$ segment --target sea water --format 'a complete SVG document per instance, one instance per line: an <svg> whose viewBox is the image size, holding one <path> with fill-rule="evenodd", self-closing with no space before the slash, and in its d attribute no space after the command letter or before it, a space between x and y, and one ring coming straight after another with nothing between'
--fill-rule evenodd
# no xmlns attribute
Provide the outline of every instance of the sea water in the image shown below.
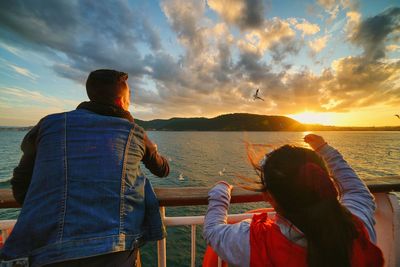
<svg viewBox="0 0 400 267"><path fill-rule="evenodd" d="M148 132L149 137L156 143L161 154L165 156L169 161L171 171L167 178L158 178L149 173L143 166L142 169L155 187L171 187L210 186L218 181L223 180L233 183L237 182L236 174L240 174L249 177L255 177L255 172L248 163L245 146L245 141L255 144L268 145L275 147L287 144L306 146L303 140L305 132ZM380 176L400 175L400 132L355 132L333 131L331 132L313 132L323 136L327 142L339 150L362 179L367 180ZM19 148L26 131L4 130L0 132L0 188L9 188L13 168L17 165L22 154ZM184 227L169 227L167 241L168 266L190 266L190 226ZM205 214L206 206L192 207L167 208L166 216L189 215ZM157 266L156 247L155 243L145 245L141 252L144 266ZM201 267L201 259L205 247L205 243L201 236L202 227L197 227L197 250L196 265ZM264 206L264 202L253 204L236 204L231 206L230 211L236 213ZM0 219L12 219L18 217L18 209L0 210ZM265 149L269 149L266 145Z"/></svg>

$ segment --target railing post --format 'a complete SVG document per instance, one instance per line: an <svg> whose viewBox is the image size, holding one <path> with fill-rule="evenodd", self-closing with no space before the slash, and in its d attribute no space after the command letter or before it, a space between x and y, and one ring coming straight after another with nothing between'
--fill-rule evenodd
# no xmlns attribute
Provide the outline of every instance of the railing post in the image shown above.
<svg viewBox="0 0 400 267"><path fill-rule="evenodd" d="M193 224L191 226L191 267L195 267L196 251L196 226L197 225Z"/></svg>
<svg viewBox="0 0 400 267"><path fill-rule="evenodd" d="M158 267L166 267L166 238L162 239L157 242L158 256ZM165 214L165 207L161 206L163 207L160 207L160 211L162 219L164 222Z"/></svg>

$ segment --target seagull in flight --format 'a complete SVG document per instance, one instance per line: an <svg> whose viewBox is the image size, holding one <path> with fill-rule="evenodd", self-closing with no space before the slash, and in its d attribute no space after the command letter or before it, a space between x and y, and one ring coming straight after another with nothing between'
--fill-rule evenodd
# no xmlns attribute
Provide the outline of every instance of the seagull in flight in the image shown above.
<svg viewBox="0 0 400 267"><path fill-rule="evenodd" d="M398 114L393 115L397 117L400 119L400 115Z"/></svg>
<svg viewBox="0 0 400 267"><path fill-rule="evenodd" d="M257 89L255 94L253 96L253 100L255 100L259 99L263 101L266 101L264 99L259 96L258 97L259 89Z"/></svg>

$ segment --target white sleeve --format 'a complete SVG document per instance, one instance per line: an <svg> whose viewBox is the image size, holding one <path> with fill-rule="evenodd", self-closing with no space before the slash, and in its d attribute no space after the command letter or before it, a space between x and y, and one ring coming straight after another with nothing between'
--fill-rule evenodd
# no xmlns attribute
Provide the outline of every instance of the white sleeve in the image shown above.
<svg viewBox="0 0 400 267"><path fill-rule="evenodd" d="M250 247L249 240L250 224L251 220L245 220L235 224L227 224L227 211L229 207L230 199L230 190L227 185L220 183L210 190L209 195L209 202L207 212L205 218L203 230L203 237L219 256L231 266L236 266L247 267L250 263Z"/></svg>
<svg viewBox="0 0 400 267"><path fill-rule="evenodd" d="M340 186L341 194L341 198L340 200L341 204L348 208L350 212L362 220L368 231L372 242L376 242L376 233L374 228L375 222L374 218L375 204L373 196L365 184L357 175L344 159L342 155L334 148L326 144L317 152L320 154L327 164L330 172L333 177Z"/></svg>

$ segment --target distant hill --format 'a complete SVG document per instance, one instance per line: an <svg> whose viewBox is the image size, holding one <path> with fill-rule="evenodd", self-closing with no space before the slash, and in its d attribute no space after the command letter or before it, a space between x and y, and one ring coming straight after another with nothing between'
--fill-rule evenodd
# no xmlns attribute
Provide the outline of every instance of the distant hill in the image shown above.
<svg viewBox="0 0 400 267"><path fill-rule="evenodd" d="M336 126L328 126L316 124L303 124L293 119L283 116L276 116L262 115L243 113L235 113L231 114L226 114L211 118L206 118L202 117L196 118L183 118L159 119L148 121L146 121L135 119L135 122L147 130L168 131L400 131L400 126L366 127L354 127L350 126L346 127Z"/></svg>
<svg viewBox="0 0 400 267"><path fill-rule="evenodd" d="M177 131L301 131L304 127L302 124L290 118L283 116L271 116L242 113L236 113L232 114L221 115L213 118L206 118L202 117L198 118L173 118L165 120L159 120L144 121L136 119L137 124L148 130Z"/></svg>
<svg viewBox="0 0 400 267"><path fill-rule="evenodd" d="M400 126L381 126L379 127L371 126L330 126L315 124L303 124L304 128L304 131L400 131Z"/></svg>
<svg viewBox="0 0 400 267"><path fill-rule="evenodd" d="M303 124L293 119L283 116L277 116L261 115L245 113L235 113L231 114L226 114L211 118L200 117L196 118L182 118L160 119L146 121L135 119L135 122L146 130L167 131L400 131L400 126L368 127L353 127L329 126L314 124ZM25 131L29 130L34 126L26 127L12 127L0 126L0 131Z"/></svg>

